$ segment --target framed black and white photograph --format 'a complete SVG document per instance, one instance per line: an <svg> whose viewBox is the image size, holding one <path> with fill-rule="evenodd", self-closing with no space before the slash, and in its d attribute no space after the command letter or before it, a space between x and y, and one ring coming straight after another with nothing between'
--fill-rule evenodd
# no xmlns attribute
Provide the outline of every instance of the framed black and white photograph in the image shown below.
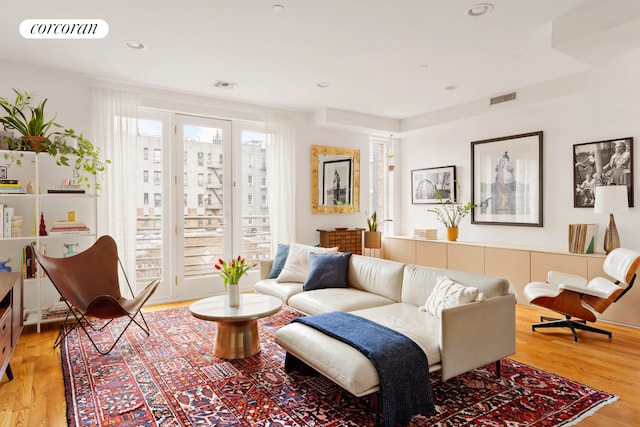
<svg viewBox="0 0 640 427"><path fill-rule="evenodd" d="M472 211L471 223L482 224L543 227L543 196L542 163L543 131L534 132L471 142L472 172L472 202L478 207Z"/></svg>
<svg viewBox="0 0 640 427"><path fill-rule="evenodd" d="M574 207L582 207L593 208L595 201L595 187L600 186L623 185L627 187L629 207L633 207L633 137L626 137L601 141L577 144L573 145Z"/></svg>
<svg viewBox="0 0 640 427"><path fill-rule="evenodd" d="M7 166L0 166L0 179L7 179L8 177L8 171Z"/></svg>
<svg viewBox="0 0 640 427"><path fill-rule="evenodd" d="M430 204L439 203L437 191L444 200L456 201L455 170L455 166L445 166L439 167L419 169L411 171L411 180L412 204Z"/></svg>
<svg viewBox="0 0 640 427"><path fill-rule="evenodd" d="M352 159L328 161L323 163L323 205L350 205L351 201L350 196L351 192L352 172Z"/></svg>

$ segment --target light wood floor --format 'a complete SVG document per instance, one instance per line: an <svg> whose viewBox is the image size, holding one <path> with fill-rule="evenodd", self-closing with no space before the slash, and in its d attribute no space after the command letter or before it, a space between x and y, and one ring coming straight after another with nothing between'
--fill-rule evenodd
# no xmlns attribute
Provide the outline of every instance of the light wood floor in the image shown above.
<svg viewBox="0 0 640 427"><path fill-rule="evenodd" d="M604 336L582 333L580 342L576 344L567 332L531 332L531 324L537 321L539 315L550 313L528 307L517 305L517 353L511 359L554 373L619 396L620 400L601 409L597 413L580 423L580 427L624 426L633 427L640 425L640 330L602 323L600 325L612 331L615 336L611 342ZM5 375L0 382L0 427L27 426L66 426L64 387L62 376L59 350L50 348L58 332L53 326L39 334L27 330L21 337L11 362L15 380L9 382ZM150 307L152 310L187 304L183 303Z"/></svg>

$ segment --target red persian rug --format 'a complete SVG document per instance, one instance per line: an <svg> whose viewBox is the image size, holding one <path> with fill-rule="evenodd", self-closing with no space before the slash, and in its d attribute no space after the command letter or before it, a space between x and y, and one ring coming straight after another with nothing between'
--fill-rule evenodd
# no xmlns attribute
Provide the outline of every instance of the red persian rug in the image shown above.
<svg viewBox="0 0 640 427"><path fill-rule="evenodd" d="M286 307L281 312L260 321L262 352L250 359L229 361L212 356L215 323L194 319L185 308L144 313L152 331L149 337L135 327L131 327L110 355L98 355L85 336L74 331L62 342L61 355L66 392L68 423L72 426L363 426L375 426L375 403L370 397L357 398L318 374L285 374L283 367L285 353L273 340L274 332L300 314ZM502 361L502 378L496 379L493 363L443 383L436 372L431 377L438 414L429 417L415 416L413 426L559 426L572 424L603 406L616 400L615 396L507 359ZM122 321L113 327L122 328Z"/></svg>

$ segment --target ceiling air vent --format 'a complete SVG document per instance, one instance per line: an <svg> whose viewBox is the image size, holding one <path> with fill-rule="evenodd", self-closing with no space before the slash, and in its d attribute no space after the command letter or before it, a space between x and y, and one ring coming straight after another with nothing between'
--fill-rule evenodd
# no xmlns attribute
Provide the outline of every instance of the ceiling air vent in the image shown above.
<svg viewBox="0 0 640 427"><path fill-rule="evenodd" d="M237 85L238 84L230 82L219 80L218 80L211 84L214 88L227 89L234 89Z"/></svg>
<svg viewBox="0 0 640 427"><path fill-rule="evenodd" d="M516 100L517 95L516 92L512 92L510 93L509 93L494 97L490 98L490 105L495 105L497 104L506 102Z"/></svg>

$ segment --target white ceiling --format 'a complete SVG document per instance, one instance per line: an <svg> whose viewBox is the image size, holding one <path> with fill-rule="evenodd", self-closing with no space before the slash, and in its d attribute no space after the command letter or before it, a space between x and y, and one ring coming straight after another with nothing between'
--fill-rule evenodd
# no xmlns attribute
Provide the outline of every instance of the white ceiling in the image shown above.
<svg viewBox="0 0 640 427"><path fill-rule="evenodd" d="M481 1L451 0L122 0L97 1L77 0L51 1L23 0L3 9L0 18L0 48L3 60L59 68L105 79L305 111L329 108L402 119L497 95L585 71L594 64L596 53L638 49L640 0L493 0L494 12L478 18L466 15L468 8ZM100 40L26 40L17 33L21 20L33 18L99 18L109 23L109 36ZM234 90L212 88L211 84L218 79L239 84ZM122 41L136 39L147 45L145 50L128 49ZM275 14L273 4L282 4L285 10ZM317 88L318 82L330 82L329 88Z"/></svg>

